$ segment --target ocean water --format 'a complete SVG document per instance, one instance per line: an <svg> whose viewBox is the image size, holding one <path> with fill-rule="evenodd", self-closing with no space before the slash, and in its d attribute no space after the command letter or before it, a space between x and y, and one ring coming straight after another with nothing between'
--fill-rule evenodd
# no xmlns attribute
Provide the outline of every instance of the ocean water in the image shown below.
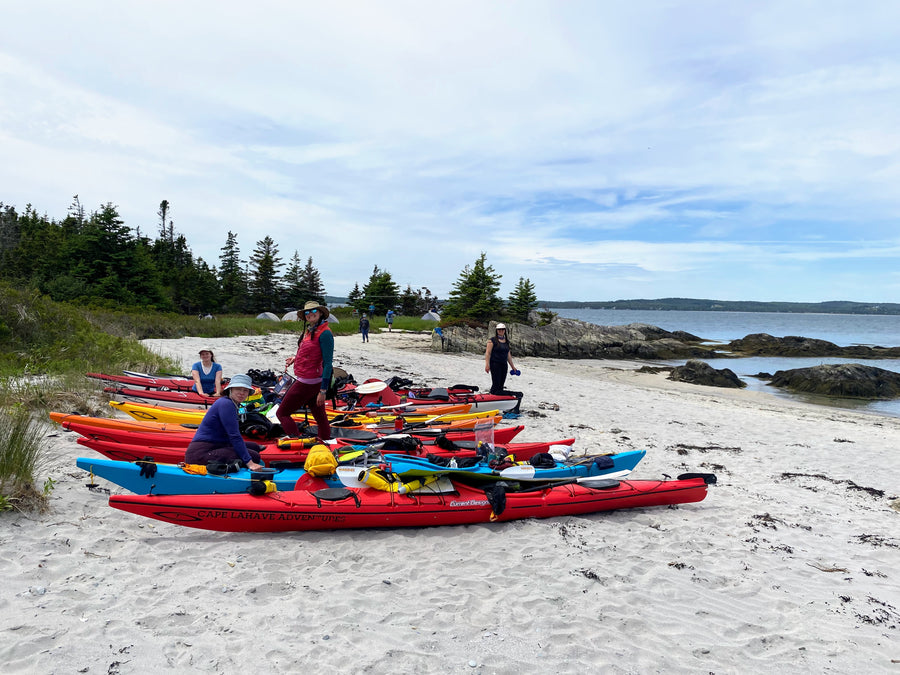
<svg viewBox="0 0 900 675"><path fill-rule="evenodd" d="M561 316L599 325L624 325L632 323L646 323L671 331L685 331L711 342L726 343L753 333L766 333L777 337L800 336L825 340L841 346L861 345L891 347L900 345L900 315L797 314L793 313L717 312L645 310L560 309L555 311ZM866 360L835 358L785 358L749 357L736 359L712 359L708 361L715 368L731 368L747 385L748 390L762 391L776 396L884 415L900 417L900 399L888 401L866 401L786 393L752 376L759 373L829 364L857 362L900 373L900 359ZM683 365L682 360L660 362L664 365Z"/></svg>

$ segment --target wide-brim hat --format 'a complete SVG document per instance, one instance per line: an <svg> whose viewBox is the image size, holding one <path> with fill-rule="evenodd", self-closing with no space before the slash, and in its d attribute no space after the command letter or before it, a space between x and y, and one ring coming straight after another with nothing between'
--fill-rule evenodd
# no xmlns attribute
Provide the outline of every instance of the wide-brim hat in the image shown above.
<svg viewBox="0 0 900 675"><path fill-rule="evenodd" d="M236 374L230 378L230 380L224 389L227 390L231 388L238 387L245 388L253 392L254 386L252 380L249 375L243 374Z"/></svg>
<svg viewBox="0 0 900 675"><path fill-rule="evenodd" d="M324 305L315 300L311 300L306 302L304 306L302 311L304 315L307 310L318 309L321 316L323 316L327 319L330 314L329 309Z"/></svg>
<svg viewBox="0 0 900 675"><path fill-rule="evenodd" d="M503 323L498 323L495 328L495 330L503 329L507 329L507 326Z"/></svg>

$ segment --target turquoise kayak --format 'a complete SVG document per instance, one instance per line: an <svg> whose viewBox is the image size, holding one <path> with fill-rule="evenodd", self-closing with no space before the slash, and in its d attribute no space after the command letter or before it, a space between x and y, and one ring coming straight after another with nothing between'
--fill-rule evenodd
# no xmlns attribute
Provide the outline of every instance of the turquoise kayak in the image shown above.
<svg viewBox="0 0 900 675"><path fill-rule="evenodd" d="M599 477L608 478L622 478L630 474L645 455L646 451L641 450L613 454L578 457L571 457L567 460L556 462L554 467L536 467L526 463L521 463L502 469L493 469L485 462L480 462L471 466L461 467L445 466L431 462L424 458L397 454L386 454L383 459L389 466L390 471L404 477L421 477L440 473L452 478L464 478L488 481L506 480L531 482Z"/></svg>

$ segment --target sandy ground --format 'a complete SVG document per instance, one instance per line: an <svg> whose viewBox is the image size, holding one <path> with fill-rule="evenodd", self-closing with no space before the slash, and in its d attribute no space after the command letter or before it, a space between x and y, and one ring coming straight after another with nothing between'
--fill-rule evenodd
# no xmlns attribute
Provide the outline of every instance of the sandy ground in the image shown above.
<svg viewBox="0 0 900 675"><path fill-rule="evenodd" d="M646 449L649 453L632 478L655 478L690 471L714 471L720 480L703 503L546 520L442 528L256 535L206 532L144 519L108 508L106 491L89 491L74 458L88 453L71 434L52 428L46 441L55 458L49 473L56 482L49 514L0 516L0 673L294 672L387 673L900 673L900 419L822 408L756 393L702 388L634 372L635 363L516 358L523 375L509 378L508 387L524 392L521 441L575 436L581 452ZM431 353L428 335L375 333L367 345L354 336L337 338L335 362L362 380L401 375L423 385L490 384L479 355ZM212 346L227 375L253 368L280 370L296 342L284 335L248 338L152 340L150 348L178 358L188 369L201 346Z"/></svg>

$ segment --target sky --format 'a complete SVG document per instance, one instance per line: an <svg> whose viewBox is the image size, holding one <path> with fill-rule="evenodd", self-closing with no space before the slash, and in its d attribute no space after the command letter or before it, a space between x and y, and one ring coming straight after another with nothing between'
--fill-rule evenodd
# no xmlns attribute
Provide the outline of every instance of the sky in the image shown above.
<svg viewBox="0 0 900 675"><path fill-rule="evenodd" d="M284 260L312 258L329 295L341 296L366 283L376 265L400 284L444 297L482 252L501 280L500 296L508 297L521 277L530 281L541 301L680 297L730 300L899 302L900 294L900 1L787 0L743 2L659 0L306 1L154 0L56 2L0 0L0 202L62 220L76 196L89 213L112 202L128 226L152 237L159 231L159 202L167 199L175 231L185 236L194 254L216 266L229 231L234 232L243 258L268 234Z"/></svg>

